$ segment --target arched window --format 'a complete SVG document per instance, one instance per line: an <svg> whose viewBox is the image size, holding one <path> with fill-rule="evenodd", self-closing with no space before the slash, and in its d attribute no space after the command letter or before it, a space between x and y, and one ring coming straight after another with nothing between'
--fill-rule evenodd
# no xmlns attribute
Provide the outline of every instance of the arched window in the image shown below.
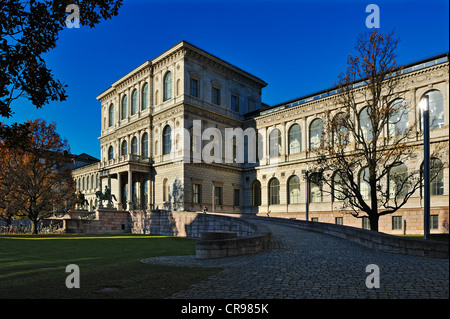
<svg viewBox="0 0 450 319"><path fill-rule="evenodd" d="M408 106L405 100L401 99L397 99L392 103L391 107L392 113L390 117L389 116L388 129L389 137L392 137L406 134L408 127Z"/></svg>
<svg viewBox="0 0 450 319"><path fill-rule="evenodd" d="M251 192L251 202L252 206L260 206L261 204L261 183L257 180L256 180L252 183Z"/></svg>
<svg viewBox="0 0 450 319"><path fill-rule="evenodd" d="M288 185L288 204L296 204L300 202L300 180L298 176L294 175L289 178Z"/></svg>
<svg viewBox="0 0 450 319"><path fill-rule="evenodd" d="M128 114L128 110L127 97L125 94L122 99L122 105L121 114L121 118L122 120L126 118L127 118Z"/></svg>
<svg viewBox="0 0 450 319"><path fill-rule="evenodd" d="M334 118L332 124L333 144L335 147L338 146L344 146L348 144L349 142L349 137L348 130L344 124L348 117L349 116L344 113L338 113Z"/></svg>
<svg viewBox="0 0 450 319"><path fill-rule="evenodd" d="M269 156L272 157L276 157L281 156L281 133L279 129L275 128L271 132L269 136Z"/></svg>
<svg viewBox="0 0 450 319"><path fill-rule="evenodd" d="M137 155L138 151L138 145L137 138L135 137L133 137L131 143L131 149L130 151L132 155Z"/></svg>
<svg viewBox="0 0 450 319"><path fill-rule="evenodd" d="M148 108L149 94L148 83L145 83L142 88L142 94L141 98L142 98L141 108L142 110L146 110Z"/></svg>
<svg viewBox="0 0 450 319"><path fill-rule="evenodd" d="M148 138L148 134L146 133L144 133L142 137L141 146L141 150L142 154L140 154L144 157L148 157L149 154L148 149L149 151Z"/></svg>
<svg viewBox="0 0 450 319"><path fill-rule="evenodd" d="M279 182L277 178L272 178L269 182L268 186L269 196L269 205L276 205L280 203L280 195L279 197L280 186Z"/></svg>
<svg viewBox="0 0 450 319"><path fill-rule="evenodd" d="M289 154L296 154L301 152L301 128L299 124L295 124L290 127L288 135L289 145Z"/></svg>
<svg viewBox="0 0 450 319"><path fill-rule="evenodd" d="M368 107L365 107L360 113L359 118L359 122L362 135L366 141L368 141L372 140L373 136L372 122L370 116L369 117Z"/></svg>
<svg viewBox="0 0 450 319"><path fill-rule="evenodd" d="M406 182L408 177L408 170L406 165L402 163L398 163L394 165L396 166L391 167L389 171L389 198L393 199L396 198L404 198L408 191L408 186Z"/></svg>
<svg viewBox="0 0 450 319"><path fill-rule="evenodd" d="M367 167L366 166L363 170L362 168L359 174L359 183L360 193L364 200L366 200L370 199L371 187L370 189L369 178L369 168Z"/></svg>
<svg viewBox="0 0 450 319"><path fill-rule="evenodd" d="M109 127L113 126L114 124L114 106L112 103L109 107L109 118L108 123Z"/></svg>
<svg viewBox="0 0 450 319"><path fill-rule="evenodd" d="M310 134L309 138L310 148L311 150L320 147L322 143L323 139L323 121L320 119L317 119L313 120L310 126Z"/></svg>
<svg viewBox="0 0 450 319"><path fill-rule="evenodd" d="M443 96L439 90L433 90L428 92L423 96L428 96L429 100L429 112L430 130L444 127L444 105ZM420 112L421 128L423 132L423 123L422 112Z"/></svg>
<svg viewBox="0 0 450 319"><path fill-rule="evenodd" d="M114 158L114 151L113 146L110 146L108 149L108 160L110 160Z"/></svg>
<svg viewBox="0 0 450 319"><path fill-rule="evenodd" d="M310 175L309 180L309 196L310 202L323 202L322 178L321 174L317 173L314 173Z"/></svg>
<svg viewBox="0 0 450 319"><path fill-rule="evenodd" d="M121 154L122 156L126 156L128 152L128 148L127 141L123 141L121 147Z"/></svg>
<svg viewBox="0 0 450 319"><path fill-rule="evenodd" d="M134 90L133 90L131 102L131 115L133 115L137 113L138 107L138 93L136 89Z"/></svg>
<svg viewBox="0 0 450 319"><path fill-rule="evenodd" d="M344 200L346 197L345 187L343 183L343 180L340 172L335 172L333 178L333 189L332 187L333 200L340 201Z"/></svg>
<svg viewBox="0 0 450 319"><path fill-rule="evenodd" d="M163 201L165 202L169 201L169 184L167 179L166 177L163 181Z"/></svg>
<svg viewBox="0 0 450 319"><path fill-rule="evenodd" d="M437 158L431 158L430 163L430 195L435 196L440 195L444 195L444 178L443 163ZM421 171L422 182L421 187L421 196L423 193L423 175L424 165L422 162Z"/></svg>
<svg viewBox="0 0 450 319"><path fill-rule="evenodd" d="M167 72L164 78L164 90L163 95L164 101L166 101L172 98L172 76L171 72Z"/></svg>
<svg viewBox="0 0 450 319"><path fill-rule="evenodd" d="M171 152L172 141L171 138L171 127L168 125L164 128L163 133L163 155L170 154Z"/></svg>

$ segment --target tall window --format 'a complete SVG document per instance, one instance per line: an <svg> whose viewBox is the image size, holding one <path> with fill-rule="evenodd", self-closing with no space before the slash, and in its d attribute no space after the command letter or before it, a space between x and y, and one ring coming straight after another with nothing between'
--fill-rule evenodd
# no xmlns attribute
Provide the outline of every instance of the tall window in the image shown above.
<svg viewBox="0 0 450 319"><path fill-rule="evenodd" d="M344 124L347 119L348 114L347 116L345 113L339 113L334 117L333 122L332 128L333 140L333 145L336 146L344 146L348 144L349 142L349 137L348 130L345 126Z"/></svg>
<svg viewBox="0 0 450 319"><path fill-rule="evenodd" d="M444 106L443 95L437 90L433 90L428 92L423 96L428 96L429 100L429 110L430 130L444 127ZM422 115L420 112L421 126L422 131L423 129L423 122Z"/></svg>
<svg viewBox="0 0 450 319"><path fill-rule="evenodd" d="M212 90L212 103L216 105L220 105L220 90L219 88L213 87Z"/></svg>
<svg viewBox="0 0 450 319"><path fill-rule="evenodd" d="M131 148L130 153L133 155L137 155L138 151L138 145L137 138L135 137L133 137L131 143Z"/></svg>
<svg viewBox="0 0 450 319"><path fill-rule="evenodd" d="M150 181L149 180L145 180L142 186L142 193L143 195L141 201L141 205L143 209L146 209L148 205L149 201L149 185Z"/></svg>
<svg viewBox="0 0 450 319"><path fill-rule="evenodd" d="M368 107L365 107L360 113L359 118L359 122L362 135L366 141L368 141L372 140L373 136L373 132L372 123L370 116L369 117Z"/></svg>
<svg viewBox="0 0 450 319"><path fill-rule="evenodd" d="M114 124L114 106L112 103L109 107L109 122L108 120L109 127L113 126Z"/></svg>
<svg viewBox="0 0 450 319"><path fill-rule="evenodd" d="M128 110L127 97L125 94L122 99L121 119L123 120L123 119L127 118L128 114Z"/></svg>
<svg viewBox="0 0 450 319"><path fill-rule="evenodd" d="M141 148L141 152L143 157L148 157L149 154L148 149L149 151L148 139L148 135L149 134L145 133L142 135Z"/></svg>
<svg viewBox="0 0 450 319"><path fill-rule="evenodd" d="M171 138L171 127L168 125L164 128L163 133L163 155L170 154L171 152L172 141Z"/></svg>
<svg viewBox="0 0 450 319"><path fill-rule="evenodd" d="M145 83L142 88L142 97L141 95L142 101L141 108L142 110L146 110L148 108L149 98L149 94L148 83Z"/></svg>
<svg viewBox="0 0 450 319"><path fill-rule="evenodd" d="M339 201L344 200L346 196L345 187L343 183L342 177L340 172L336 172L333 177L333 187L332 191L333 195L333 200Z"/></svg>
<svg viewBox="0 0 450 319"><path fill-rule="evenodd" d="M248 112L252 112L256 110L256 101L252 99L248 99Z"/></svg>
<svg viewBox="0 0 450 319"><path fill-rule="evenodd" d="M314 149L320 147L323 140L323 121L320 119L316 119L311 123L310 128L310 138L309 136L310 149Z"/></svg>
<svg viewBox="0 0 450 319"><path fill-rule="evenodd" d="M370 195L371 191L369 181L369 169L370 168L366 167L360 171L359 176L359 184L360 192L364 200L366 200L370 199Z"/></svg>
<svg viewBox="0 0 450 319"><path fill-rule="evenodd" d="M280 186L279 182L277 178L272 178L269 182L269 205L276 205L280 203L280 195L279 197Z"/></svg>
<svg viewBox="0 0 450 319"><path fill-rule="evenodd" d="M222 195L223 197L222 189L223 191L222 187L216 186L215 186L214 190L215 200L215 205L221 205L223 204L223 200Z"/></svg>
<svg viewBox="0 0 450 319"><path fill-rule="evenodd" d="M251 190L251 202L252 206L260 206L261 204L261 183L257 180L256 180L252 183Z"/></svg>
<svg viewBox="0 0 450 319"><path fill-rule="evenodd" d="M234 112L239 112L239 97L235 95L231 95L231 107Z"/></svg>
<svg viewBox="0 0 450 319"><path fill-rule="evenodd" d="M190 81L190 92L191 96L199 98L197 97L201 96L199 94L199 80L194 78L191 78Z"/></svg>
<svg viewBox="0 0 450 319"><path fill-rule="evenodd" d="M288 203L291 204L296 204L300 202L300 180L298 176L294 175L289 179L288 186Z"/></svg>
<svg viewBox="0 0 450 319"><path fill-rule="evenodd" d="M397 99L392 103L391 108L393 112L389 118L388 127L389 136L392 137L406 134L408 127L408 106L405 100L401 99Z"/></svg>
<svg viewBox="0 0 450 319"><path fill-rule="evenodd" d="M169 183L166 177L163 181L163 201L166 202L170 200L169 197Z"/></svg>
<svg viewBox="0 0 450 319"><path fill-rule="evenodd" d="M172 98L172 76L171 72L167 72L164 78L164 90L163 95L164 101L166 101Z"/></svg>
<svg viewBox="0 0 450 319"><path fill-rule="evenodd" d="M113 146L110 146L108 149L108 160L110 160L114 158L114 153Z"/></svg>
<svg viewBox="0 0 450 319"><path fill-rule="evenodd" d="M437 158L431 158L430 163L430 195L435 196L440 195L444 195L444 182L443 167L443 163ZM421 173L423 179L423 174L424 166L423 163L421 167ZM422 181L421 190L422 195L423 193L423 183Z"/></svg>
<svg viewBox="0 0 450 319"><path fill-rule="evenodd" d="M193 184L193 203L201 203L201 184Z"/></svg>
<svg viewBox="0 0 450 319"><path fill-rule="evenodd" d="M121 147L121 154L122 156L126 156L128 152L127 153L128 149L127 141L123 141Z"/></svg>
<svg viewBox="0 0 450 319"><path fill-rule="evenodd" d="M281 146L282 148L281 141L281 133L279 129L275 128L271 132L269 136L269 153L270 157L276 157L281 156Z"/></svg>
<svg viewBox="0 0 450 319"><path fill-rule="evenodd" d="M301 128L299 124L295 124L290 127L288 137L289 135L289 154L296 154L301 152Z"/></svg>
<svg viewBox="0 0 450 319"><path fill-rule="evenodd" d="M131 115L133 115L137 113L138 107L138 93L136 89L134 91L133 89L131 104Z"/></svg>
<svg viewBox="0 0 450 319"><path fill-rule="evenodd" d="M392 167L389 172L389 195L391 199L396 198L404 198L408 191L408 187L407 183L405 183L408 177L408 170L406 165L402 163L398 163L397 165Z"/></svg>
<svg viewBox="0 0 450 319"><path fill-rule="evenodd" d="M322 176L318 173L313 173L309 178L309 196L310 202L322 202L323 200L322 181L321 182Z"/></svg>
<svg viewBox="0 0 450 319"><path fill-rule="evenodd" d="M234 206L240 206L240 189L234 189Z"/></svg>

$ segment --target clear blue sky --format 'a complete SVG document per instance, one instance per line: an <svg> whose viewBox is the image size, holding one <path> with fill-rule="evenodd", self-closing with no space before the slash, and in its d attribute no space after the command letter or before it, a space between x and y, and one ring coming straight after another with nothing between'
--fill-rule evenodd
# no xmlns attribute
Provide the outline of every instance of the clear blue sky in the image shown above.
<svg viewBox="0 0 450 319"><path fill-rule="evenodd" d="M345 69L347 55L352 53L357 35L370 30L365 25L367 4L376 3L380 9L380 32L386 33L394 30L401 40L397 53L399 64L405 64L447 52L449 48L449 2L442 0L417 1L397 0L382 1L378 0L361 1L351 0L306 1L286 0L196 0L192 1L172 0L125 0L118 15L111 20L101 22L95 29L84 27L63 30L57 43L57 48L46 54L47 66L52 69L54 76L68 85L67 93L69 97L66 102L52 103L37 111L28 101L16 101L12 106L15 115L10 120L0 119L7 123L22 122L28 119L42 118L49 122L56 121L58 134L68 139L73 154L87 153L100 159L100 144L98 139L101 127L100 104L96 97L118 79L144 62L152 59L180 41L185 40L214 55L264 80L269 85L263 89L262 102L272 105L328 88L334 84L340 71Z"/></svg>

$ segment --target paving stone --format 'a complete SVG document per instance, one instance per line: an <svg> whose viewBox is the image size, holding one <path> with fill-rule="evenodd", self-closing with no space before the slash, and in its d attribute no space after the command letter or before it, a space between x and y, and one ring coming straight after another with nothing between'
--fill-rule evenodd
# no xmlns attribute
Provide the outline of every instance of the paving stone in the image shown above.
<svg viewBox="0 0 450 319"><path fill-rule="evenodd" d="M422 299L427 298L449 299L449 260L434 258L403 255L376 251L349 241L324 234L311 232L268 222L261 222L271 228L274 244L272 250L256 254L208 260L200 260L192 256L176 256L148 258L142 261L149 263L160 263L173 265L215 267L224 267L223 271L169 297L173 299L241 299L251 298L264 299L298 299L303 298L316 299L343 298ZM365 282L370 273L366 273L366 267L370 264L378 265L380 272L380 288L367 288Z"/></svg>

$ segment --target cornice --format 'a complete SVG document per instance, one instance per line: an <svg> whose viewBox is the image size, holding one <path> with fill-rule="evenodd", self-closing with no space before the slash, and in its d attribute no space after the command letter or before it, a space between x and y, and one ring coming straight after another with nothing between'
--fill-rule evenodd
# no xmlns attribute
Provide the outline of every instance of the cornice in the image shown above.
<svg viewBox="0 0 450 319"><path fill-rule="evenodd" d="M319 113L328 106L332 102L341 96L341 94L336 94L305 103L297 106L285 108L281 110L272 113L259 116L252 119L259 124L273 123L283 118L287 118L287 114L294 113L298 116L300 114L315 113ZM399 76L397 87L401 86L403 92L410 90L414 85L414 88L420 87L421 84L431 79L436 79L433 84L442 82L447 80L449 71L449 63L443 63L438 65L429 67ZM356 92L364 90L364 87L359 87L354 89ZM432 77L431 73L440 71L438 70L443 70L437 75ZM406 80L407 84L403 84ZM340 108L337 105L336 108Z"/></svg>

